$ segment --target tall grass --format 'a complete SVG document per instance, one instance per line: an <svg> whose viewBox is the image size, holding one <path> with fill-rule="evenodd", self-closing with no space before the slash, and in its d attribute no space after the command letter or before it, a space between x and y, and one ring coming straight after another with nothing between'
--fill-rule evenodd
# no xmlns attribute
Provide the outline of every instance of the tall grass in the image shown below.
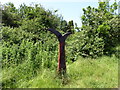
<svg viewBox="0 0 120 90"><path fill-rule="evenodd" d="M53 69L45 68L41 70L42 69L37 69L37 75L33 76L31 68L31 63L25 62L15 68L11 68L3 69L2 71L3 77L2 82L4 87L13 88L117 88L118 86L118 58L115 57L115 55L111 56L113 57L104 56L100 58L96 59L92 59L79 57L79 58L76 62L67 65L67 75L65 78L61 79L57 78L55 72L56 72L56 68ZM65 82L63 85L63 81Z"/></svg>

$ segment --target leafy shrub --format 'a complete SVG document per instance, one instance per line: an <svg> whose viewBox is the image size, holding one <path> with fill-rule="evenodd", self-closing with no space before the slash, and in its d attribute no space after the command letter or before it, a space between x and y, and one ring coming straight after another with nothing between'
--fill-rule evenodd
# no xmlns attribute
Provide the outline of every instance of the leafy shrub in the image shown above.
<svg viewBox="0 0 120 90"><path fill-rule="evenodd" d="M81 17L82 21L82 25L81 30L83 30L85 35L85 41L88 42L85 46L85 47L89 47L89 45L92 49L94 44L95 47L97 42L97 44L100 44L98 45L97 46L97 50L100 50L102 56L102 53L106 55L108 55L112 53L112 48L116 46L117 45L119 41L117 40L120 38L118 38L120 34L118 33L120 33L119 30L120 32L119 25L120 27L119 22L119 17L116 13L116 11L118 8L118 6L116 2L115 2L111 5L110 6L109 2L99 2L99 4L98 8L96 8L89 6L85 9L86 8L83 8L83 12L84 12L83 16ZM94 53L93 54L94 50L93 50L92 54L91 52L91 48L89 51L85 50L85 53L89 53L88 55L94 54L92 55L94 56L95 54L95 56L98 54ZM99 45L102 45L102 46L99 47ZM93 39L94 41L94 42L92 41Z"/></svg>
<svg viewBox="0 0 120 90"><path fill-rule="evenodd" d="M72 60L73 58L73 61L77 59L76 57L78 57L80 55L84 57L88 57L95 58L99 56L103 55L104 46L104 42L102 38L98 38L100 37L96 34L97 35L90 35L89 37L82 33L86 33L82 31L80 32L79 32L73 35L74 38L70 38L71 41L67 43L69 43L69 45L68 50L71 57Z"/></svg>

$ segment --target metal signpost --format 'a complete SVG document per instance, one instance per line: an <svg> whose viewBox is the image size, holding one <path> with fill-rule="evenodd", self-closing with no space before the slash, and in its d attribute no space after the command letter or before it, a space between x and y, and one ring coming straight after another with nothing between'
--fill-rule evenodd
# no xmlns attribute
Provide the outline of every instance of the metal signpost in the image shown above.
<svg viewBox="0 0 120 90"><path fill-rule="evenodd" d="M66 72L66 67L65 54L65 41L67 37L71 34L73 33L69 32L65 34L62 36L62 34L56 30L52 29L47 29L56 35L58 39L59 43L59 49L58 62L58 67L57 71L58 69L58 74L62 75L63 73L63 76Z"/></svg>

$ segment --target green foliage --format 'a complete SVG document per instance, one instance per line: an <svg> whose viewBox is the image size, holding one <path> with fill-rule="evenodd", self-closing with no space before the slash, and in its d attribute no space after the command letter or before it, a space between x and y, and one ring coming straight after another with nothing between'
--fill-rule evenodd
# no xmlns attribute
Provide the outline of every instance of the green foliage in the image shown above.
<svg viewBox="0 0 120 90"><path fill-rule="evenodd" d="M15 65L15 66L24 62L24 60L25 60L29 61L33 63L33 66L35 69L38 68L43 65L43 68L44 66L50 68L48 67L52 67L51 65L55 66L54 65L55 63L52 64L53 61L57 59L56 51L57 47L56 48L57 43L55 46L48 42L45 42L45 44L40 43L42 42L36 42L34 45L34 43L27 40L22 40L21 44L18 45L14 44L10 46L10 44L8 43L4 43L3 46L3 57L2 64L3 62L3 67L10 67L11 65ZM52 55L55 55L55 57L52 57ZM49 40L52 41L54 40ZM56 47L55 49L53 48ZM56 62L57 64L57 61Z"/></svg>
<svg viewBox="0 0 120 90"><path fill-rule="evenodd" d="M92 59L79 57L77 61L71 64L68 64L67 67L67 71L68 73L67 78L64 79L65 82L66 79L66 83L64 84L62 84L62 82L63 80L59 79L56 77L55 76L55 70L45 69L42 70L38 69L38 74L33 76L31 67L31 63L25 62L24 63L17 66L15 67L17 68L7 68L2 70L3 77L2 79L3 87L6 88L77 88L75 87L80 88L117 88L118 86L118 59L113 55L112 57L104 56L97 59Z"/></svg>
<svg viewBox="0 0 120 90"><path fill-rule="evenodd" d="M98 33L104 34L108 34L110 29L110 26L105 23L104 22L101 26L100 24L97 30Z"/></svg>
<svg viewBox="0 0 120 90"><path fill-rule="evenodd" d="M94 35L92 35L92 31L90 35L90 32L88 36L85 32L81 31L82 32L78 32L74 34L74 35L70 37L68 41L69 41L68 44L69 45L68 48L67 52L68 50L71 57L72 60L73 58L73 61L77 59L76 57L80 56L78 55L85 57L97 58L99 56L103 55L104 45L103 39L101 37L100 39L98 34Z"/></svg>
<svg viewBox="0 0 120 90"><path fill-rule="evenodd" d="M19 14L20 18L20 22L18 22L22 24L18 26L20 27L17 27L8 23L8 22L6 18L3 21L4 27L3 25L2 30L2 34L3 38L2 42L3 46L3 50L2 57L3 55L2 62L2 67L4 68L15 67L25 62L31 63L31 67L29 68L33 69L34 73L36 73L38 68L49 68L53 69L56 65L57 67L57 53L58 49L57 44L59 43L55 41L57 40L54 35L50 34L51 33L45 30L48 28L54 28L60 30L59 27L62 20L61 17L58 16L53 13L49 10L46 10L39 5L35 5L35 7L31 7L24 5L26 4L21 5L19 9L16 9L13 4L11 3L4 5L5 9L3 11L8 14L11 13L17 15ZM33 13L37 15L36 16L34 15L32 16L35 16L33 19L31 15L33 14L28 15L29 13ZM21 16L24 14L26 16ZM3 13L3 17L5 16ZM12 20L14 19L12 18L11 18ZM6 20L7 22L4 22ZM11 8L13 8L14 6L14 9ZM12 12L10 11L13 10ZM54 58L53 56L54 54Z"/></svg>
<svg viewBox="0 0 120 90"><path fill-rule="evenodd" d="M88 37L89 38L84 40L87 42L87 40L89 40L88 42L90 42L89 47L87 43L86 46L87 48L88 46L88 50L92 48L96 48L98 50L102 51L102 53L97 52L98 57L101 54L111 54L112 50L111 52L112 47L115 47L119 42L117 37L116 39L116 35L118 38L120 34L119 33L120 29L118 28L119 24L119 19L120 19L118 15L116 13L117 8L118 10L118 6L116 2L115 2L111 5L110 6L109 2L99 2L99 4L98 8L94 8L93 6L93 8L89 6L85 9L84 7L83 9L84 15L81 17L83 26L82 24L81 31L82 29L84 33L86 38ZM99 45L103 45L102 46L102 48L100 48L101 46L100 47L95 45L94 44L97 44L95 43L93 43L91 40L95 40L93 41L95 42ZM96 54L95 52L92 56L96 55ZM113 34L115 34L116 33L115 37ZM93 45L94 45L94 47L92 47ZM117 29L112 29L115 28Z"/></svg>
<svg viewBox="0 0 120 90"><path fill-rule="evenodd" d="M2 21L5 25L13 27L11 26L16 27L17 27L21 24L20 19L21 19L19 15L18 16L18 11L14 5L13 3L9 3L5 5L4 6L4 10L2 10Z"/></svg>
<svg viewBox="0 0 120 90"><path fill-rule="evenodd" d="M36 4L32 6L26 6L25 4L19 5L21 6L17 9L13 6L15 5L11 3L7 3L9 4L5 4L4 7L3 5L4 9L3 11L2 9L3 15L2 14L3 18L2 22L3 22L5 26L18 27L22 25L23 27L23 25L27 26L28 25L24 25L27 23L31 25L32 23L34 27L35 26L38 27L37 30L38 28L41 29L40 27L44 26L44 28L55 28L59 29L61 27L59 27L61 23L62 19L62 17L49 10L45 10L41 5L37 4ZM32 22L31 24L29 23Z"/></svg>
<svg viewBox="0 0 120 90"><path fill-rule="evenodd" d="M118 44L119 44L120 38L120 16L116 16L108 22L109 25L111 29L109 32L110 33L110 37L113 43Z"/></svg>
<svg viewBox="0 0 120 90"><path fill-rule="evenodd" d="M74 24L73 25L73 20L69 21L68 24L65 20L61 22L61 28L59 28L65 32L70 32L75 33Z"/></svg>
<svg viewBox="0 0 120 90"><path fill-rule="evenodd" d="M119 51L120 31L120 19L118 15L116 15L115 11L117 8L117 4L115 3L109 7L106 2L99 2L99 8L92 8L88 5L87 9L83 9L84 13L82 17L82 24L81 31L75 23L77 31L79 32L75 31L74 23L72 19L69 23L60 16L56 14L57 10L53 11L45 10L41 5L37 4L29 6L23 4L17 9L14 4L10 3L4 5L3 13L2 40L2 66L3 72L2 70L3 78L1 82L4 88L8 88L39 87L39 88L46 87L75 87L77 84L77 87L88 87L92 88L97 87L95 88L102 87L116 87L116 76L114 73L114 79L111 78L111 70L108 68L112 67L112 71L118 70L112 66L115 66L119 56L116 51ZM67 32L71 32L74 33L67 38L66 47L66 61L68 65L68 78L61 78L63 79L54 78L53 75L57 67L58 49L58 41L55 35L47 31L48 28L52 28L57 30L63 34ZM104 57L100 59L93 60L93 59L82 58L78 58L79 56L86 57L97 58L102 55L108 53L115 53L115 56L112 56L112 60L110 57ZM109 70L109 75L104 73L105 69L107 74ZM81 67L80 71L75 68L79 68ZM67 84L63 86L63 82ZM75 61L80 59L82 61ZM105 85L101 82L103 80ZM112 84L105 84L109 82ZM92 70L96 71L95 74ZM86 67L87 64L90 67ZM89 79L90 75L92 79ZM72 63L72 61L75 62L76 63ZM98 69L96 70L96 68L100 68ZM101 80L100 82L97 80ZM114 81L114 83L110 82ZM102 76L103 73L103 78Z"/></svg>

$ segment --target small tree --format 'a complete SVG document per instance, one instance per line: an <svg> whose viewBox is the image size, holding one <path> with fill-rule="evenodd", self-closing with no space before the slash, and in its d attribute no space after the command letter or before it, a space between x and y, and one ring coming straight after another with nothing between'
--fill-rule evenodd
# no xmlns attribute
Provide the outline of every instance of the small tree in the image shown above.
<svg viewBox="0 0 120 90"><path fill-rule="evenodd" d="M81 30L83 30L85 35L86 35L85 39L87 36L90 40L94 35L94 39L97 35L98 38L102 38L102 39L104 43L104 54L107 54L107 52L110 52L111 47L115 46L115 44L110 41L114 41L111 39L116 37L117 36L113 36L113 31L112 27L113 28L112 26L111 28L110 21L114 22L113 21L112 19L117 16L116 11L118 7L117 3L115 2L111 5L110 6L108 1L105 2L99 2L99 4L98 8L94 8L93 6L93 8L89 6L85 9L83 8L84 15L80 18L82 18L82 26ZM117 33L115 34L119 34L119 30L116 30ZM96 48L95 46L94 48ZM99 47L98 49L100 49ZM98 43L99 45L99 42Z"/></svg>

